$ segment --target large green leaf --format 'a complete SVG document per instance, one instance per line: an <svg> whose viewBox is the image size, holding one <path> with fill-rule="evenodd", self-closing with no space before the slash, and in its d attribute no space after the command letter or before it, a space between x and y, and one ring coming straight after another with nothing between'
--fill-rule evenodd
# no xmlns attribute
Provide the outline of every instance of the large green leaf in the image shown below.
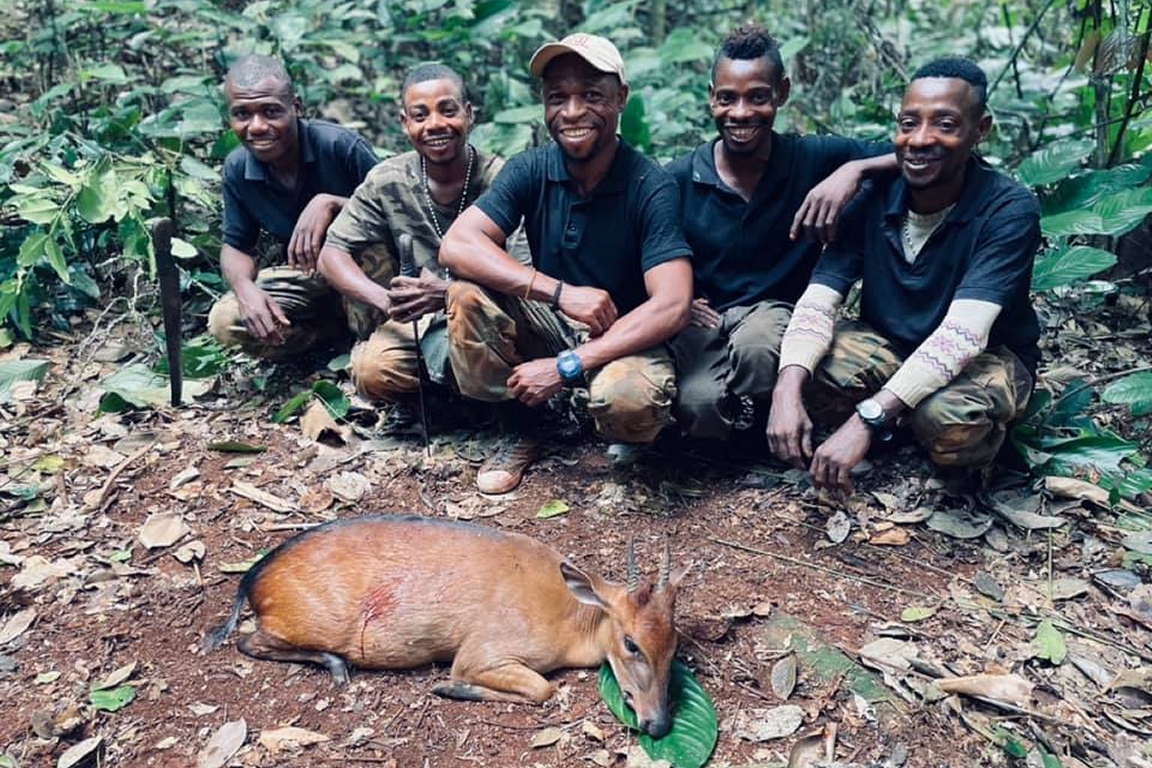
<svg viewBox="0 0 1152 768"><path fill-rule="evenodd" d="M621 134L628 143L646 153L651 153L651 135L645 113L645 106L643 98L638 94L634 94L629 99L621 118L620 126Z"/></svg>
<svg viewBox="0 0 1152 768"><path fill-rule="evenodd" d="M1138 445L1111 434L1088 435L1062 440L1040 439L1038 448L1051 456L1044 469L1050 474L1075 475L1078 470L1091 469L1103 472L1119 472L1121 462L1132 457L1138 451Z"/></svg>
<svg viewBox="0 0 1152 768"><path fill-rule="evenodd" d="M97 169L89 176L79 194L76 201L77 211L84 220L93 224L99 224L109 219L116 213L117 205L117 178L113 168Z"/></svg>
<svg viewBox="0 0 1152 768"><path fill-rule="evenodd" d="M1068 285L1080 280L1086 279L1115 265L1117 258L1114 254L1106 250L1085 246L1070 246L1063 244L1035 262L1032 279L1032 289L1037 292L1041 292Z"/></svg>
<svg viewBox="0 0 1152 768"><path fill-rule="evenodd" d="M1055 142L1035 152L1023 161L1017 169L1017 175L1020 181L1027 186L1034 187L1055 183L1068 177L1071 172L1079 168L1084 159L1090 155L1096 145L1093 139L1076 140Z"/></svg>
<svg viewBox="0 0 1152 768"><path fill-rule="evenodd" d="M1129 164L1106 170L1093 171L1061 183L1053 194L1042 200L1044 213L1048 215L1077 210L1089 209L1099 200L1113 193L1138 188L1152 175L1152 165L1147 161L1141 164Z"/></svg>
<svg viewBox="0 0 1152 768"><path fill-rule="evenodd" d="M1104 389L1101 395L1102 400L1109 403L1130 405L1135 415L1142 415L1152 411L1152 372L1146 371L1129 375L1114 382Z"/></svg>
<svg viewBox="0 0 1152 768"><path fill-rule="evenodd" d="M8 402L12 385L20 381L39 381L43 379L50 365L49 361L34 359L0 361L0 403Z"/></svg>
<svg viewBox="0 0 1152 768"><path fill-rule="evenodd" d="M143 364L136 363L127 366L109 376L100 383L106 393L101 400L100 409L104 412L118 412L124 409L125 404L141 408L167 405L171 400L170 384L167 377L153 371ZM211 386L211 380L184 381L183 394L185 398L194 397L204 394Z"/></svg>
<svg viewBox="0 0 1152 768"><path fill-rule="evenodd" d="M542 120L543 111L541 107L537 105L529 105L502 110L492 117L492 122L503 124L515 124L536 122Z"/></svg>
<svg viewBox="0 0 1152 768"><path fill-rule="evenodd" d="M667 37L659 49L659 53L664 62L668 64L710 60L713 55L713 48L701 38L698 30L681 27L673 30Z"/></svg>
<svg viewBox="0 0 1152 768"><path fill-rule="evenodd" d="M324 380L318 380L313 385L312 390L325 405L333 418L340 419L347 415L350 408L350 402L339 386L330 381Z"/></svg>
<svg viewBox="0 0 1152 768"><path fill-rule="evenodd" d="M1042 217L1040 226L1047 237L1065 237L1081 234L1103 234L1111 236L1119 236L1137 227L1152 210L1152 186L1139 189L1120 191L1102 198L1095 203L1090 210L1075 210Z"/></svg>
<svg viewBox="0 0 1152 768"><path fill-rule="evenodd" d="M639 734L639 743L652 759L669 761L677 768L699 768L708 761L716 744L718 733L717 715L711 699L695 679L688 667L678 660L674 660L671 668L670 693L675 707L671 731L658 741L645 733ZM614 715L629 728L638 729L638 721L634 711L625 703L623 694L609 664L601 665L598 679L600 695Z"/></svg>
<svg viewBox="0 0 1152 768"><path fill-rule="evenodd" d="M1038 625L1034 641L1036 648L1034 657L1050 661L1054 665L1061 665L1067 656L1067 648L1063 636L1049 620L1044 620Z"/></svg>

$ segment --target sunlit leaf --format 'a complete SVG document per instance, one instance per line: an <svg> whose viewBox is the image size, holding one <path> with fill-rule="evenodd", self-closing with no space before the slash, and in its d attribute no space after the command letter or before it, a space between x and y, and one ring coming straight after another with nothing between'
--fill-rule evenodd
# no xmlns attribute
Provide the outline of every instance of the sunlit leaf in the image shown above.
<svg viewBox="0 0 1152 768"><path fill-rule="evenodd" d="M902 610L900 618L902 622L911 623L921 621L931 617L935 615L938 609L936 607L918 606L911 606Z"/></svg>
<svg viewBox="0 0 1152 768"><path fill-rule="evenodd" d="M313 391L309 388L298 393L288 400L272 417L272 422L278 424L286 421L300 411L303 407L313 396Z"/></svg>
<svg viewBox="0 0 1152 768"><path fill-rule="evenodd" d="M1063 636L1049 620L1044 620L1038 625L1034 641L1036 646L1035 657L1049 661L1056 666L1062 664L1067 655L1067 648Z"/></svg>
<svg viewBox="0 0 1152 768"><path fill-rule="evenodd" d="M318 380L313 385L312 390L315 394L325 405L333 418L340 419L347 415L351 403L338 385L326 380Z"/></svg>
<svg viewBox="0 0 1152 768"><path fill-rule="evenodd" d="M536 518L545 519L556 517L567 513L570 509L569 505L561 499L551 499L543 504L537 513Z"/></svg>
<svg viewBox="0 0 1152 768"><path fill-rule="evenodd" d="M95 709L110 712L116 712L131 703L135 697L135 689L127 684L111 689L89 691L89 701Z"/></svg>
<svg viewBox="0 0 1152 768"><path fill-rule="evenodd" d="M1134 411L1145 411L1152 406L1152 372L1144 371L1127 376L1116 381L1107 386L1101 394L1101 398L1104 402L1130 405Z"/></svg>
<svg viewBox="0 0 1152 768"><path fill-rule="evenodd" d="M0 361L0 403L9 402L12 385L19 381L42 381L48 370L51 363L47 360L29 359Z"/></svg>
<svg viewBox="0 0 1152 768"><path fill-rule="evenodd" d="M701 768L710 758L718 737L718 726L715 708L710 698L696 680L686 665L674 658L672 665L669 689L674 708L671 730L661 739L654 739L646 733L640 733L638 740L645 752L655 760L667 760L678 768ZM625 703L623 694L609 664L601 665L598 679L600 695L614 715L629 728L638 729L638 721L635 712Z"/></svg>
<svg viewBox="0 0 1152 768"><path fill-rule="evenodd" d="M1045 256L1036 260L1033 271L1032 288L1036 293L1067 285L1093 276L1115 265L1117 258L1115 254L1101 249L1085 246L1072 246L1062 245Z"/></svg>

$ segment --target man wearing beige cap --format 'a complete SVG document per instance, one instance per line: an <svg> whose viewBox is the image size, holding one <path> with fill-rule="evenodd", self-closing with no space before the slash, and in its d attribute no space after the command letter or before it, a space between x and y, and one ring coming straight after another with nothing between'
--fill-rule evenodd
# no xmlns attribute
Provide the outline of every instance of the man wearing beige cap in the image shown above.
<svg viewBox="0 0 1152 768"><path fill-rule="evenodd" d="M541 47L532 58L529 70L542 81L545 121L554 142L513 157L485 194L458 218L444 238L439 259L458 279L449 287L447 302L450 359L463 395L488 402L510 401L518 437L482 466L476 478L479 489L496 494L514 489L539 450L532 412L566 386L587 388L589 410L601 435L628 445L650 443L668 421L675 390L674 366L664 343L687 323L692 295L691 254L680 230L677 187L661 168L621 140L616 131L629 94L622 59L612 42L594 35L575 34ZM533 263L520 264L505 251L506 238L523 222L528 237Z"/></svg>

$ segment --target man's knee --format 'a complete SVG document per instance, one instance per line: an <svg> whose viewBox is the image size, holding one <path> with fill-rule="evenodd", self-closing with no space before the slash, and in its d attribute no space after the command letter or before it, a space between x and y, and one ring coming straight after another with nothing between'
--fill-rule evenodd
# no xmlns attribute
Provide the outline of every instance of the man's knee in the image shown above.
<svg viewBox="0 0 1152 768"><path fill-rule="evenodd" d="M369 399L394 402L418 391L419 385L415 351L406 349L385 349L373 348L369 342L362 342L352 349L350 362L351 376L358 393Z"/></svg>
<svg viewBox="0 0 1152 768"><path fill-rule="evenodd" d="M652 442L660 431L670 421L672 402L676 395L675 375L671 361L656 361L646 356L633 356L614 361L596 373L590 386L589 410L601 435L613 441L640 443Z"/></svg>
<svg viewBox="0 0 1152 768"><path fill-rule="evenodd" d="M730 419L725 417L722 406L729 395L724 382L708 375L689 375L680 376L676 382L677 393L675 403L676 417L684 433L698 439L726 439L730 430Z"/></svg>
<svg viewBox="0 0 1152 768"><path fill-rule="evenodd" d="M1005 414L998 412L994 400L980 392L966 391L944 388L923 401L912 414L910 425L914 435L937 465L954 467L983 466L991 463L1003 443L1007 431Z"/></svg>

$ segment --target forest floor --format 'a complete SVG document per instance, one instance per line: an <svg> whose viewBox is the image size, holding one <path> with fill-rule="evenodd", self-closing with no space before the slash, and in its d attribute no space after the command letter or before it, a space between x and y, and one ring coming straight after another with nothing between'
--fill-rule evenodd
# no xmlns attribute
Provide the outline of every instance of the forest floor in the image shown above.
<svg viewBox="0 0 1152 768"><path fill-rule="evenodd" d="M1137 530L1148 515L1135 505L1112 507L1088 483L1041 483L1004 471L981 496L953 492L912 445L868 462L849 498L814 492L804 474L772 462L757 439L724 450L663 439L636 465L615 469L594 436L558 437L513 494L487 498L474 491L474 469L501 439L489 425L440 424L429 459L418 437L380 435L373 411L353 411L348 425L312 440L297 422L271 423L290 387L330 373L275 368L263 393L246 374L228 373L183 405L96 416L103 380L143 345L123 326L95 334L90 327L52 348L14 347L3 358L50 360L45 380L16 384L0 411L0 766L460 766L647 766L635 736L615 720L599 697L595 669L553 673L559 693L543 706L450 701L430 693L447 668L353 672L351 684L338 688L324 669L247 658L230 642L210 653L200 649L205 632L225 619L243 568L297 531L329 519L395 511L460 519L535 536L590 571L621 581L627 541L634 536L641 566L654 571L666 540L675 564L692 563L677 599L680 655L715 702L721 728L712 766L963 766L1011 764L1078 765L1152 765L1152 590L1147 583L1148 535ZM1131 330L1148 326L1141 311L1111 315L1113 327L1060 315L1046 385L1053 386L1072 371L1101 375L1151 358ZM1120 352L1092 341L1104 333L1127 335Z"/></svg>

